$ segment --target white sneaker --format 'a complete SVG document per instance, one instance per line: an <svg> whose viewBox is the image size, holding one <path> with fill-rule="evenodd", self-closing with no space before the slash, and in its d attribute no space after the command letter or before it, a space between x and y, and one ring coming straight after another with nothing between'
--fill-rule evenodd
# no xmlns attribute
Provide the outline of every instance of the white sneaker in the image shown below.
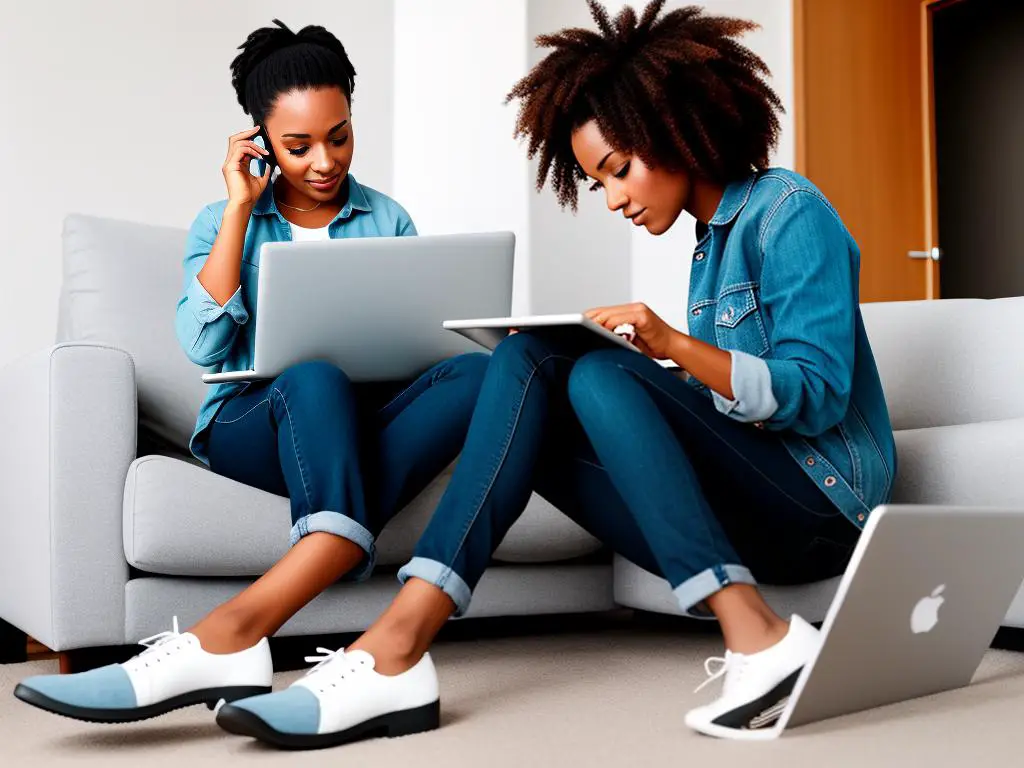
<svg viewBox="0 0 1024 768"><path fill-rule="evenodd" d="M726 651L725 658L713 657L704 662L709 678L695 690L700 690L713 681L724 676L722 694L716 701L686 713L686 726L707 735L734 739L760 739L774 737L772 729L785 709L791 692L803 667L817 652L821 643L819 631L798 616L793 615L787 635L775 645L758 653L747 655ZM721 666L714 673L711 668L716 663Z"/></svg>
<svg viewBox="0 0 1024 768"><path fill-rule="evenodd" d="M385 676L374 671L374 657L365 651L344 652L318 648L322 656L307 657L306 661L319 663L284 691L237 701L221 708L217 715L217 723L231 733L253 737L277 747L296 749L321 748L379 736L402 736L438 728L440 719L439 687L435 669L428 653L408 671L395 676Z"/></svg>
<svg viewBox="0 0 1024 768"><path fill-rule="evenodd" d="M148 719L185 706L202 703L213 709L221 699L229 701L270 692L272 687L273 666L268 642L265 638L250 648L233 654L211 654L203 650L197 638L192 633L179 633L176 616L171 630L140 641L147 649L123 664L110 665L79 674L34 676L22 681L14 691L15 696L29 704L60 715L92 722L129 722Z"/></svg>

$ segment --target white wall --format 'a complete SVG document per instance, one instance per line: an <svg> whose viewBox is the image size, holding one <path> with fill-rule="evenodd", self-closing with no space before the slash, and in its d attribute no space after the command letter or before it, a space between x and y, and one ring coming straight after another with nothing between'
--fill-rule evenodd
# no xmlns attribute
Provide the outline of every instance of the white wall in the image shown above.
<svg viewBox="0 0 1024 768"><path fill-rule="evenodd" d="M0 29L0 91L4 96L0 133L0 265L4 277L0 291L0 363L51 344L55 333L60 274L61 224L65 213L75 212L186 227L204 204L226 196L220 171L229 135L250 125L231 90L228 66L249 31L279 18L295 30L309 23L325 25L345 43L357 71L353 119L358 144L353 172L367 184L391 193L393 170L393 120L392 107L394 11L393 0L249 0L231 3L190 0L161 3L132 0L36 0L9 10Z"/></svg>
<svg viewBox="0 0 1024 768"><path fill-rule="evenodd" d="M630 300L630 231L622 219L609 213L603 195L589 192L585 187L580 190L578 211L574 214L560 209L548 184L539 195L533 190L538 163L532 162L529 169L530 228L531 238L531 287L532 311L539 313L564 313L581 311L590 307L619 303ZM534 43L535 36L551 33L566 27L592 27L589 10L584 0L528 0L528 38L524 42L528 50L530 67L540 61L551 49L538 49Z"/></svg>
<svg viewBox="0 0 1024 768"><path fill-rule="evenodd" d="M526 70L526 9L524 0L395 0L395 193L398 200L409 210L421 234L510 230L517 235L513 312L526 312L530 305L530 239L528 235L528 201L524 191L528 172L524 156L512 139L515 111L503 104L505 93Z"/></svg>

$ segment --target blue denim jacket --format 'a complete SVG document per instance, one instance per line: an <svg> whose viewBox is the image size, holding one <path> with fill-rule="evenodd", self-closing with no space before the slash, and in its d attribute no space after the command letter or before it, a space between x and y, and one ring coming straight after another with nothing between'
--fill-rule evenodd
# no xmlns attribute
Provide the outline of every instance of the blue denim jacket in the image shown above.
<svg viewBox="0 0 1024 768"><path fill-rule="evenodd" d="M698 225L698 241L692 261L689 301L689 330L692 336L731 352L733 400L729 400L692 379L694 386L711 396L718 410L737 420L779 432L791 456L852 523L862 529L872 508L890 499L896 465L895 442L876 364L867 338L859 306L859 249L835 210L813 183L788 170L770 169L728 186L710 225Z"/></svg>
<svg viewBox="0 0 1024 768"><path fill-rule="evenodd" d="M196 279L211 250L222 221L227 200L208 205L198 214L188 234L185 253L183 294L177 303L176 330L178 341L191 361L216 372L252 369L253 362L258 269L262 245L267 242L292 240L291 227L276 205L271 184L253 207L246 233L239 288L222 307ZM359 184L350 174L348 201L329 225L330 238L416 235L416 229L407 212L396 202L380 192ZM212 385L201 407L190 445L191 453L208 465L203 432L221 404L244 387L241 382Z"/></svg>

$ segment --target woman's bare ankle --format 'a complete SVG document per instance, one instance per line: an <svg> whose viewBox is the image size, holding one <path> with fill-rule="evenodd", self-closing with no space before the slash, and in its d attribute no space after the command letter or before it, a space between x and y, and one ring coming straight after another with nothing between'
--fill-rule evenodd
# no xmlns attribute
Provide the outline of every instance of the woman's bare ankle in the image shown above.
<svg viewBox="0 0 1024 768"><path fill-rule="evenodd" d="M428 650L437 634L454 610L455 606L451 599L438 587L413 577L406 583L387 610L348 650L364 650L375 658L375 671L385 675L399 675L416 665Z"/></svg>
<svg viewBox="0 0 1024 768"><path fill-rule="evenodd" d="M214 654L226 654L239 652L257 644L264 635L252 619L243 613L221 605L188 631L196 636L204 651Z"/></svg>
<svg viewBox="0 0 1024 768"><path fill-rule="evenodd" d="M734 632L730 638L728 647L735 652L749 655L763 651L775 645L785 637L789 630L789 622L776 617L775 620L762 624L753 623L749 628Z"/></svg>
<svg viewBox="0 0 1024 768"><path fill-rule="evenodd" d="M397 629L374 625L363 634L350 646L345 650L350 651L362 650L374 657L374 670L380 674L391 676L400 674L412 668L423 656L429 647L429 642L420 641L415 635Z"/></svg>
<svg viewBox="0 0 1024 768"><path fill-rule="evenodd" d="M708 599L708 604L719 620L727 650L748 655L768 649L783 639L789 631L789 622L777 616L765 602L756 587L749 585L731 585Z"/></svg>

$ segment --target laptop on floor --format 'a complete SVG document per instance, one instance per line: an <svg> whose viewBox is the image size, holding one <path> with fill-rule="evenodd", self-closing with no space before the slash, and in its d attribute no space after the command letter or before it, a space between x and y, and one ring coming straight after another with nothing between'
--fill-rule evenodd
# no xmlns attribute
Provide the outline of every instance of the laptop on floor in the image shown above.
<svg viewBox="0 0 1024 768"><path fill-rule="evenodd" d="M775 738L793 727L969 685L1024 580L1024 510L1012 509L889 505L874 509L822 626L822 645L815 659L805 666L775 726L747 732L747 738Z"/></svg>
<svg viewBox="0 0 1024 768"><path fill-rule="evenodd" d="M512 232L406 237L357 238L307 242L275 242L265 244L261 249L254 330L254 361L253 370L203 374L205 384L273 378L295 363L324 359L342 368L353 382L410 380L438 362L461 353L480 351L475 343L441 327L446 318L507 315L511 308L515 238Z"/></svg>

